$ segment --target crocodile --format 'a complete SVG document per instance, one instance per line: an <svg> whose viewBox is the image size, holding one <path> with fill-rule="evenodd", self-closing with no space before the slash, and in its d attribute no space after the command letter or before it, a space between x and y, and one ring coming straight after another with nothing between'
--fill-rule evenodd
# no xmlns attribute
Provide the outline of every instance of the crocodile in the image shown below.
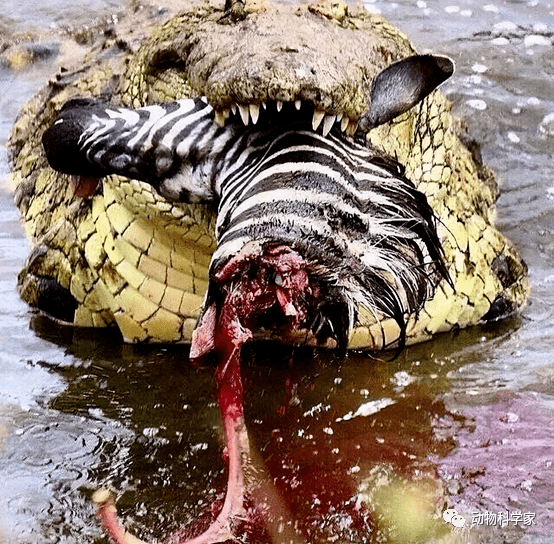
<svg viewBox="0 0 554 544"><path fill-rule="evenodd" d="M112 48L124 50L115 60L92 61L74 73L61 73L25 107L12 131L9 145L13 162L12 184L33 250L19 277L19 293L29 304L65 322L84 327L118 326L125 340L133 342L190 342L207 290L210 258L215 248L215 212L203 206L170 202L145 183L116 177L106 178L91 199L76 198L65 176L50 169L45 159L40 137L68 99L78 96L99 96L136 107L192 96L206 96L221 121L236 112L249 119L266 101L303 103L326 116L342 115L342 126L352 131L368 107L370 82L379 71L394 61L416 53L406 36L379 16L335 2L302 6L247 3L237 23L218 6L205 5L186 11L160 26L135 53L126 51L118 38ZM521 307L529 294L526 267L513 245L494 227L495 201L499 193L493 172L477 160L459 138L459 124L450 115L448 102L438 91L405 114L368 132L366 140L403 164L406 176L425 194L439 221L438 228L452 284L443 281L419 314L408 317L406 340L408 344L429 339L435 334L507 315ZM379 349L399 332L394 321L375 323L371 312L362 312L350 333L348 347L354 349Z"/></svg>
<svg viewBox="0 0 554 544"><path fill-rule="evenodd" d="M125 342L193 343L192 354L196 359L215 349L224 355L218 369L219 398L231 453L229 489L237 492L238 499L229 492L219 526L199 541L218 542L232 537L227 518L241 513L243 478L241 459L249 454L244 424L238 355L244 339L214 340L214 320L245 323L252 308L242 301L247 293L225 299L218 318L210 314L210 286L229 274L229 267L211 270L212 255L217 254L217 208L203 202L174 199L148 180L129 177L119 172L76 177L51 169L42 147L42 136L68 104L91 104L82 98L109 101L111 108L139 108L201 96L212 108L214 122L221 126L261 126L269 108L288 116L309 116L311 128L326 137L334 134L376 150L423 196L433 213L443 272L421 302L405 316L385 316L367 304L359 304L347 329L343 348L376 350L429 340L434 334L502 318L520 310L530 293L526 266L513 245L493 226L498 188L494 175L463 142L460 123L451 116L449 102L437 91L430 92L444 77L395 101L395 90L405 82L380 76L406 58L420 58L406 36L379 16L334 0L299 6L236 1L223 6L204 4L187 9L158 27L135 52L119 37L106 52L75 72L61 73L24 108L10 135L15 197L33 248L17 282L20 294L29 304L63 322L82 327L118 327ZM229 263L241 266L255 255L265 266L289 270L287 280L306 289L303 257L280 246L236 254ZM332 347L342 343L332 334L317 335L304 330L282 336L282 340ZM98 499L105 526L120 543L133 541L116 522L109 498ZM435 77L425 63L417 65L423 81ZM289 308L288 301L282 308L295 325L304 325ZM260 338L275 336L270 328L253 330ZM249 285L258 288L255 277Z"/></svg>
<svg viewBox="0 0 554 544"><path fill-rule="evenodd" d="M239 19L215 5L203 5L183 12L156 29L134 53L114 38L110 52L72 72L62 72L25 106L12 131L9 144L13 165L12 181L17 202L33 249L18 279L19 293L28 303L62 321L85 327L118 326L126 342L190 342L204 302L211 256L215 248L215 212L203 205L170 202L146 183L115 176L106 177L91 198L76 197L66 176L50 169L42 150L41 136L68 99L85 96L106 98L122 105L137 107L192 96L206 96L220 123L236 112L251 123L264 102L300 104L327 118L342 116L341 126L353 134L368 105L370 84L376 74L392 62L417 53L406 36L379 16L335 2L301 6L246 3ZM523 305L529 293L526 266L511 243L493 226L498 189L494 175L460 140L460 124L449 113L450 105L437 91L409 111L367 132L366 141L402 163L406 176L423 192L439 220L438 231L452 284L444 280L419 313L407 317L406 344L430 339L434 334L509 315ZM376 323L371 311L362 311L348 336L349 349L380 349L398 335L398 326L392 319Z"/></svg>

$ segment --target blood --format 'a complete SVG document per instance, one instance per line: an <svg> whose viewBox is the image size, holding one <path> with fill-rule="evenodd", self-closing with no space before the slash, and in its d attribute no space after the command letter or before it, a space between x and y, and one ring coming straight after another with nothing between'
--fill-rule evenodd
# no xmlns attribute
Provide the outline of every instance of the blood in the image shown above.
<svg viewBox="0 0 554 544"><path fill-rule="evenodd" d="M214 544L236 540L236 529L243 524L249 510L248 486L245 480L245 467L253 464L243 406L244 394L241 370L241 351L243 346L252 339L260 325L276 328L285 334L304 326L309 312L309 300L313 294L304 260L287 246L263 248L256 244L249 244L215 273L212 279L223 293L220 301L207 309L193 337L190 356L193 361L213 352L218 362L215 376L218 388L218 402L225 432L228 462L227 490L222 508L213 522L205 531L190 540L176 534L167 541L176 544ZM103 495L97 498L98 514L106 530L117 544L145 544L140 540L129 534L118 522L113 500ZM275 512L286 515L286 507L269 480L261 477L252 502L271 506L272 518L266 520L269 533L276 531L273 521ZM304 540L288 528L287 542L300 543Z"/></svg>

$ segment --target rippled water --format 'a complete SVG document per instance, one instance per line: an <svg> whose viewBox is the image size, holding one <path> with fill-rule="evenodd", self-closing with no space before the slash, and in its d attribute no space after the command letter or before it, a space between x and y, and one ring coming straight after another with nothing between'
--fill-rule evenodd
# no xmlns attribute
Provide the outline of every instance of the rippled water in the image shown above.
<svg viewBox="0 0 554 544"><path fill-rule="evenodd" d="M425 344L409 348L393 361L352 354L342 361L327 353L259 346L247 357L247 417L255 444L288 504L314 535L339 535L343 542L356 542L352 513L345 505L357 491L363 498L384 478L391 493L372 496L376 511L385 517L396 508L409 520L407 533L389 533L389 542L425 541L421 534L439 537L453 528L440 520L418 533L418 521L408 517L419 495L410 486L416 482L442 486L448 505L481 524L456 535L464 541L550 543L554 537L554 362L554 162L554 5L544 1L406 2L370 2L367 9L378 11L402 28L420 49L449 54L457 63L456 76L442 89L454 103L454 111L467 121L470 134L481 143L483 159L498 172L502 190L498 206L498 225L519 247L529 266L533 292L529 305L517 319L441 336ZM91 490L108 483L118 491L118 505L127 525L142 534L160 537L193 520L221 491L224 474L217 407L214 403L212 369L190 369L184 349L123 346L116 334L65 330L31 313L16 294L16 277L29 250L5 181L0 186L0 457L0 541L17 544L102 542L89 500ZM5 2L0 7L0 27L11 33L24 31L28 24L48 35L41 40L55 44L60 26L86 24L115 12L119 2L80 0L69 5L51 0L40 4ZM52 57L17 72L0 66L0 174L4 180L8 171L5 144L8 131L20 107L54 71ZM513 516L505 527L484 524L484 515L502 512ZM534 514L532 525L514 525L516 512Z"/></svg>

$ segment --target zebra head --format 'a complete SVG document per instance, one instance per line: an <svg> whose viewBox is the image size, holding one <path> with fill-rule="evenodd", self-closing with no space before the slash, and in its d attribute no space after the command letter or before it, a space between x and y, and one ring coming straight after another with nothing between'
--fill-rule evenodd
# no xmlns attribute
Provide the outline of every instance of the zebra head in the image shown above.
<svg viewBox="0 0 554 544"><path fill-rule="evenodd" d="M383 346L404 344L407 316L418 312L440 279L447 277L433 212L423 194L403 175L402 165L365 144L364 132L410 109L452 73L451 60L424 54L396 62L378 74L371 87L371 106L360 118L361 131L353 139L334 123L317 123L317 110L297 110L297 104L276 105L259 115L258 124L245 126L240 112L221 127L215 110L204 97L132 110L97 101L79 99L68 102L42 139L50 165L59 170L91 180L114 173L149 182L162 196L175 201L206 203L217 211L217 249L213 256L205 305L193 341L192 357L198 357L216 348L217 329L223 320L246 340L257 333L274 334L287 341L305 340L346 349L349 333L362 309L378 322L391 317L398 325L398 336L382 341ZM85 196L88 185L79 184L77 193Z"/></svg>

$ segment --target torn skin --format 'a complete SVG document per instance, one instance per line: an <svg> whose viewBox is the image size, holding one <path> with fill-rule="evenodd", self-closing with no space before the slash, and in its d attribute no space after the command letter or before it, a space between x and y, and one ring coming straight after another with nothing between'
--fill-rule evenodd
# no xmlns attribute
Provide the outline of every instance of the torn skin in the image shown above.
<svg viewBox="0 0 554 544"><path fill-rule="evenodd" d="M297 253L286 246L262 248L260 244L251 243L247 245L218 271L212 274L212 280L220 295L206 310L193 336L190 357L192 362L214 352L218 362L215 374L218 390L218 402L224 426L228 457L228 483L223 507L214 521L205 532L190 540L183 540L176 534L167 541L173 544L215 544L237 539L233 529L247 516L245 503L248 487L245 476L245 466L252 463L243 407L243 386L241 372L241 347L251 340L260 326L273 326L285 334L305 327L314 290L310 284L305 262ZM145 544L140 540L127 533L117 520L113 499L107 500L97 500L98 514L106 530L117 544ZM266 486L264 502L280 503L277 492ZM291 535L291 542L302 542L297 535ZM272 520L266 520L270 532Z"/></svg>
<svg viewBox="0 0 554 544"><path fill-rule="evenodd" d="M190 542L196 544L224 542L229 538L233 539L232 526L245 512L244 503L247 490L244 472L244 462L248 463L251 459L243 407L243 386L241 372L241 347L251 340L265 314L277 310L278 327L286 333L304 324L307 312L303 302L311 292L305 261L295 252L283 245L261 251L257 244L248 244L212 277L223 293L220 302L211 304L195 333L191 350L191 360L202 357L211 351L215 352L219 363L215 374L218 387L218 402L225 429L228 452L229 471L227 491L223 508L214 522L206 532Z"/></svg>
<svg viewBox="0 0 554 544"><path fill-rule="evenodd" d="M318 291L317 287L310 285L306 263L300 255L284 245L262 249L261 244L252 242L245 245L243 249L212 275L212 283L211 288L215 287L219 292L208 299L208 306L193 334L190 356L194 361L214 350L223 360L231 346L240 347L252 338L255 332L263 327L277 332L283 337L305 326L310 313L310 300L317 298Z"/></svg>

